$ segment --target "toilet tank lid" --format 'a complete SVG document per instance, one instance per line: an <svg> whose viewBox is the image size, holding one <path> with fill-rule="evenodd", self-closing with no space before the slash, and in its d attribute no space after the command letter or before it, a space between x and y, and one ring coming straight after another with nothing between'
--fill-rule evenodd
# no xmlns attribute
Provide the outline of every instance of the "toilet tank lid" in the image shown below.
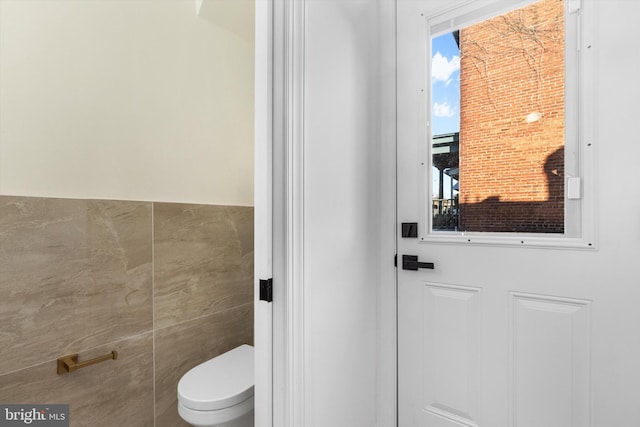
<svg viewBox="0 0 640 427"><path fill-rule="evenodd" d="M254 350L252 346L244 344L199 365L198 365L187 372L180 380L178 384L178 400L187 408L198 410L220 410L238 404L252 396L254 391Z"/></svg>

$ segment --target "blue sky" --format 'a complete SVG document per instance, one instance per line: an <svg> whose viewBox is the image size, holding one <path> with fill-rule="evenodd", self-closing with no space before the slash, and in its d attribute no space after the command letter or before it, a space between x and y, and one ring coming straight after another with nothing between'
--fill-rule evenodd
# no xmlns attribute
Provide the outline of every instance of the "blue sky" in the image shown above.
<svg viewBox="0 0 640 427"><path fill-rule="evenodd" d="M432 135L458 132L460 128L459 122L460 104L460 51L451 32L432 39L432 115ZM444 180L444 198L451 198L451 179L445 175ZM439 176L437 169L433 166L433 193L437 192Z"/></svg>
<svg viewBox="0 0 640 427"><path fill-rule="evenodd" d="M435 135L459 131L460 97L459 93L460 81L460 53L452 33L448 33L432 39L432 134Z"/></svg>

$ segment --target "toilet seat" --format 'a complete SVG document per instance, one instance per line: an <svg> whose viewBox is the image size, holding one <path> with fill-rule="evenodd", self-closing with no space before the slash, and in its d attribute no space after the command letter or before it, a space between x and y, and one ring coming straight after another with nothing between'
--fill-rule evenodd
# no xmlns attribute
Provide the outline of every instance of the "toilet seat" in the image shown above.
<svg viewBox="0 0 640 427"><path fill-rule="evenodd" d="M238 411L249 404L253 405L254 381L254 354L253 347L245 344L194 367L181 378L178 384L178 402L184 411L218 411L233 408L232 412Z"/></svg>

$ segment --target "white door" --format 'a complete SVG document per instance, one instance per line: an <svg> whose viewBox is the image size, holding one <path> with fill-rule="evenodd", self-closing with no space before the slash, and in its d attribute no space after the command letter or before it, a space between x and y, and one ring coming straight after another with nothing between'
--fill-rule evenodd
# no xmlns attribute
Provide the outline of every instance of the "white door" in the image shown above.
<svg viewBox="0 0 640 427"><path fill-rule="evenodd" d="M640 426L640 413L637 387L640 376L640 312L637 308L640 290L634 259L640 252L637 221L640 209L629 193L616 187L608 169L633 167L627 155L613 156L602 132L625 124L593 100L598 95L639 113L637 107L612 91L616 83L607 80L608 91L600 91L592 71L599 66L600 78L615 75L592 56L608 56L605 46L616 46L605 28L619 28L618 20L639 10L632 2L567 2L560 20L566 32L564 111L564 145L558 148L556 139L547 145L543 160L524 166L520 163L537 156L527 147L518 147L518 136L535 128L534 136L527 134L528 145L534 145L555 117L547 99L545 69L552 60L553 28L536 26L519 9L531 1L422 1L398 0L398 233L417 229L416 237L398 237L398 393L399 427L437 426L536 427ZM490 21L489 44L504 45L508 38L501 24L520 29L519 38L531 36L544 50L517 46L533 74L523 77L514 69L505 74L504 86L534 84L536 100L522 112L521 87L506 100L495 77L497 61L479 30L474 40L465 29L497 17L501 21ZM501 109L501 101L509 105L515 117L500 116L497 123L474 118L469 100L475 96L485 100L476 115ZM435 49L432 38L464 28L455 37L462 53ZM453 103L453 95L438 100L436 84L455 85L455 72L460 73L460 103ZM510 137L483 141L489 153L471 149L478 140L495 126ZM458 108L461 130L436 131L436 120L453 116ZM538 182L534 175L515 176L538 167L547 180ZM508 191L522 187L522 181L531 184L531 194L513 194ZM631 142L619 141L622 153L639 153ZM617 200L618 220L604 213ZM554 213L561 207L561 228L553 228ZM617 91L636 90L636 85L617 84ZM519 208L527 214L511 224ZM536 194L539 185L546 185L544 198ZM510 185L497 188L494 182L508 180ZM516 8L514 21L503 15ZM504 156L505 160L497 167L489 163ZM557 177L563 185L560 190L552 184ZM403 269L404 255L418 257L409 260ZM492 187L495 197L481 192ZM510 59L516 69L517 55Z"/></svg>

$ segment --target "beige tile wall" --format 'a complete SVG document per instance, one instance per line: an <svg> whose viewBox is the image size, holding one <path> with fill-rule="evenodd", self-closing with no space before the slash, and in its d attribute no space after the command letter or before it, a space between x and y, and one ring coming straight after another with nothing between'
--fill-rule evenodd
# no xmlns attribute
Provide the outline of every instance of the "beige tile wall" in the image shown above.
<svg viewBox="0 0 640 427"><path fill-rule="evenodd" d="M244 207L117 201L53 199L0 196L0 361L0 403L70 403L72 426L185 426L176 411L176 384L187 369L236 346L253 340L253 208ZM78 352L81 361L112 351L119 351L119 358L63 375L56 375L56 357Z"/></svg>

